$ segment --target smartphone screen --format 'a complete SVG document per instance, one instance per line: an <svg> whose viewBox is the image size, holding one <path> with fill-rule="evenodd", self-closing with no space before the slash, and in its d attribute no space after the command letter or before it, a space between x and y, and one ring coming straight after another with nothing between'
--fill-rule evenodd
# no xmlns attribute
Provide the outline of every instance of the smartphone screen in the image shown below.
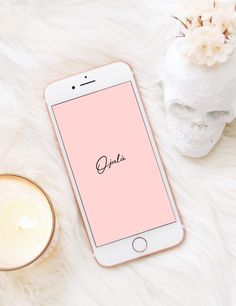
<svg viewBox="0 0 236 306"><path fill-rule="evenodd" d="M53 105L52 109L63 143L86 216L91 230L95 245L98 247L141 233L176 222L175 218L161 174L138 102L131 82L126 82L82 96L78 98Z"/></svg>

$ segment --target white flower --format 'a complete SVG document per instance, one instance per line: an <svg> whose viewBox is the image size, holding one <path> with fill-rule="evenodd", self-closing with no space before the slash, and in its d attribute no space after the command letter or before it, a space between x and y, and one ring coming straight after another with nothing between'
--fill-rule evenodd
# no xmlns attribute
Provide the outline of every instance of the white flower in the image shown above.
<svg viewBox="0 0 236 306"><path fill-rule="evenodd" d="M231 29L232 27L231 17L230 19L229 16L225 14L214 14L212 18L212 22L216 28L218 28L221 33L225 33L224 32Z"/></svg>
<svg viewBox="0 0 236 306"><path fill-rule="evenodd" d="M230 33L234 32L234 31L236 28L236 13L230 9L225 9L221 10L219 9L214 12L212 16L212 25L216 27L220 30L221 33L223 33L226 31L228 31Z"/></svg>
<svg viewBox="0 0 236 306"><path fill-rule="evenodd" d="M236 16L234 0L182 0L182 8L181 13L177 15L176 19L180 20L181 28L181 33L185 36L182 40L180 46L181 51L187 58L189 62L202 65L212 66L217 63L224 63L232 52L236 43Z"/></svg>
<svg viewBox="0 0 236 306"><path fill-rule="evenodd" d="M230 43L225 41L225 36L220 32L218 28L213 27L209 26L202 26L204 27L199 27L193 30L184 30L185 37L181 39L180 48L180 52L186 56L189 62L194 64L201 65L213 66L217 63L223 63L227 61L228 57L233 51L233 45Z"/></svg>

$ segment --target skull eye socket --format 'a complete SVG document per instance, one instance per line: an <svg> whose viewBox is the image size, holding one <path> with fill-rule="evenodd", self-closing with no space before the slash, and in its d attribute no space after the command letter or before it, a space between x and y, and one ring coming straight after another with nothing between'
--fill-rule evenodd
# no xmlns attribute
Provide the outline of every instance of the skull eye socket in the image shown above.
<svg viewBox="0 0 236 306"><path fill-rule="evenodd" d="M208 112L207 115L210 119L217 120L227 120L227 118L229 118L231 114L230 113L229 111L210 111L212 112Z"/></svg>
<svg viewBox="0 0 236 306"><path fill-rule="evenodd" d="M179 117L189 117L195 110L192 108L186 105L178 103L175 103L170 106L170 112L175 115Z"/></svg>

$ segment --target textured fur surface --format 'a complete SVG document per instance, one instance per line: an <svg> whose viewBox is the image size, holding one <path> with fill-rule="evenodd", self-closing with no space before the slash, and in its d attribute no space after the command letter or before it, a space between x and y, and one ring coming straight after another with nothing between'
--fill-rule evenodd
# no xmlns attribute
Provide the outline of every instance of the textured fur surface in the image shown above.
<svg viewBox="0 0 236 306"><path fill-rule="evenodd" d="M1 173L14 173L24 175L38 182L49 194L55 206L61 227L60 241L56 250L47 260L23 270L5 273L0 273L0 306L7 306L119 306L123 305L134 306L236 306L235 280L236 275L236 121L228 125L221 140L212 153L205 158L198 160L185 158L173 147L169 140L162 92L159 82L158 71L172 35L172 22L169 17L175 10L175 1L139 0L100 0L96 1L74 0L45 0L17 1L8 0L1 1L0 12L0 168ZM56 79L117 60L124 60L133 67L143 99L176 199L177 204L186 228L186 238L182 245L174 249L111 269L102 268L94 261L77 208L71 188L43 100L43 90L47 83Z"/></svg>

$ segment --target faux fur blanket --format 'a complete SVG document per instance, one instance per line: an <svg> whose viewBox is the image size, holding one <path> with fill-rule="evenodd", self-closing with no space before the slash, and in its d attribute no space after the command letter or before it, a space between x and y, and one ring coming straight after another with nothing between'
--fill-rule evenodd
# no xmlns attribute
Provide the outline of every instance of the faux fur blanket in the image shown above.
<svg viewBox="0 0 236 306"><path fill-rule="evenodd" d="M169 140L162 94L158 73L174 27L170 15L175 12L175 1L155 0L100 0L94 1L86 0L1 0L0 8L0 173L14 173L26 176L36 181L48 192L55 206L61 228L60 239L56 250L47 260L27 268L13 272L0 273L0 306L191 306L236 306L236 121L227 127L222 139L213 152L208 157L198 160L185 158L173 147ZM47 83L57 79L118 60L122 60L130 64L135 73L142 96L175 196L186 230L186 237L182 245L174 249L110 269L100 267L94 260L77 208L69 181L43 99L43 91Z"/></svg>

